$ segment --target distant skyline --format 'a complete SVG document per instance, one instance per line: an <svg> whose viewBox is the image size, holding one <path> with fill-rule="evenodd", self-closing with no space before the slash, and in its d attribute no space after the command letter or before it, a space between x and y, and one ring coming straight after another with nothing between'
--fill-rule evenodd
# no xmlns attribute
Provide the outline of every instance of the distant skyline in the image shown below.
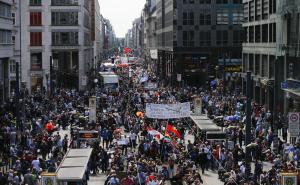
<svg viewBox="0 0 300 185"><path fill-rule="evenodd" d="M117 37L124 37L128 30L132 27L132 23L136 18L140 17L144 6L146 2L146 0L98 0L100 5L100 11L103 16L108 19L109 19L115 31Z"/></svg>

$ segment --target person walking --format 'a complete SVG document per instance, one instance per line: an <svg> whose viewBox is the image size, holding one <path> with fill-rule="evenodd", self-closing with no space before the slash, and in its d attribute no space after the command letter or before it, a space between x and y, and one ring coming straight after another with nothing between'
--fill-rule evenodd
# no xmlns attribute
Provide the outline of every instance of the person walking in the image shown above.
<svg viewBox="0 0 300 185"><path fill-rule="evenodd" d="M206 163L207 159L207 154L205 153L205 149L203 148L199 155L199 162L202 172L203 175L205 172Z"/></svg>

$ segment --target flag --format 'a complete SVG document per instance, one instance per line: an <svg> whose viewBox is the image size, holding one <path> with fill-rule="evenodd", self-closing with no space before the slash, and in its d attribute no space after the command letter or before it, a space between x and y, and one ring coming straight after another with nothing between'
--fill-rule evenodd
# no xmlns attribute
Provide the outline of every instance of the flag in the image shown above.
<svg viewBox="0 0 300 185"><path fill-rule="evenodd" d="M147 129L149 134L153 136L155 138L159 140L165 137L161 134L161 133L156 130L153 129L153 128L149 128Z"/></svg>
<svg viewBox="0 0 300 185"><path fill-rule="evenodd" d="M172 125L168 123L166 127L166 134L167 132L170 136L170 133L173 133L177 138L181 138L181 133L180 135L179 131L176 129L177 128Z"/></svg>

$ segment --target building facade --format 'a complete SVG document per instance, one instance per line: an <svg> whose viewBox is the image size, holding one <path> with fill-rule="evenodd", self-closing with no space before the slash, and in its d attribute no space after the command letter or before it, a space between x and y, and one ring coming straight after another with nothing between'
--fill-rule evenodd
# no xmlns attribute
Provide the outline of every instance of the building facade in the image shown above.
<svg viewBox="0 0 300 185"><path fill-rule="evenodd" d="M97 69L97 67L102 59L103 46L102 48L101 46L101 42L102 38L101 33L102 28L101 27L101 17L99 1L97 0L92 0L91 3L91 39L93 43L93 60L92 58L93 64L93 69Z"/></svg>
<svg viewBox="0 0 300 185"><path fill-rule="evenodd" d="M91 40L91 1L77 0L59 1L61 0L27 0L21 1L22 13L21 19L22 45L22 79L26 84L26 86L30 92L50 89L50 79L53 79L52 83L55 88L74 88L82 90L87 86L87 73L89 69L88 63L93 63L93 43ZM50 63L54 67L50 74Z"/></svg>
<svg viewBox="0 0 300 185"><path fill-rule="evenodd" d="M13 2L10 0L0 0L0 102L2 102L6 100L10 97L11 89L13 88L12 81L16 81L11 79L11 75L15 75L15 71L11 70L10 69L11 65L11 60L14 54L14 46L12 38L12 36L14 29L14 23L12 18L12 14Z"/></svg>
<svg viewBox="0 0 300 185"><path fill-rule="evenodd" d="M113 56L117 46L117 41L114 29L109 20L105 18L103 18L103 34L104 32L103 39L103 45L104 59L106 59Z"/></svg>
<svg viewBox="0 0 300 185"><path fill-rule="evenodd" d="M280 71L276 74L274 68L276 60L280 60L281 54L277 50L277 45L283 40L279 40L278 33L277 0L264 0L260 1L250 0L244 1L244 14L245 22L243 26L246 36L245 41L243 44L243 70L244 74L248 71L252 71L253 81L253 98L256 102L266 106L267 109L273 109L274 91L274 80L275 74L282 81L284 77L283 75L284 69L283 61L278 62ZM278 88L277 92L281 94L279 97L282 101L282 93ZM244 87L246 87L246 83L244 80Z"/></svg>
<svg viewBox="0 0 300 185"><path fill-rule="evenodd" d="M125 35L125 47L132 48L133 46L132 30L133 29L129 29Z"/></svg>
<svg viewBox="0 0 300 185"><path fill-rule="evenodd" d="M149 70L155 73L157 73L157 63L158 55L157 57L156 32L157 21L156 18L156 0L147 0L145 7L143 11L144 23L144 48L143 52L144 56L143 56L147 64Z"/></svg>
<svg viewBox="0 0 300 185"><path fill-rule="evenodd" d="M295 0L291 1L287 0L283 0L278 2L278 9L277 13L278 19L278 23L277 30L278 28L278 33L277 37L279 42L277 45L277 52L284 56L282 62L283 60L283 71L284 79L281 83L281 88L284 92L283 96L284 102L284 112L286 116L288 112L299 112L300 110L300 55L300 0Z"/></svg>
<svg viewBox="0 0 300 185"><path fill-rule="evenodd" d="M242 25L243 19L243 8L241 0L185 0L181 1L163 0L157 0L156 8L157 22L157 33L158 63L159 75L161 79L165 79L165 84L174 85L181 83L192 85L203 85L209 77L215 78L217 76L216 66L221 65L220 69L228 70L228 76L240 70L243 33Z"/></svg>

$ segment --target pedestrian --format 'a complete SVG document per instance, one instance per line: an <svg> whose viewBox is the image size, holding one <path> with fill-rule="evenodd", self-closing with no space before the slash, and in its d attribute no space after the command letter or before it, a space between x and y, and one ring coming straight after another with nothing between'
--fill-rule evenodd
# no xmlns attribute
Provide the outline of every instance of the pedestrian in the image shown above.
<svg viewBox="0 0 300 185"><path fill-rule="evenodd" d="M203 148L199 155L199 162L202 172L203 175L205 172L207 158L207 154L205 152L204 148Z"/></svg>

